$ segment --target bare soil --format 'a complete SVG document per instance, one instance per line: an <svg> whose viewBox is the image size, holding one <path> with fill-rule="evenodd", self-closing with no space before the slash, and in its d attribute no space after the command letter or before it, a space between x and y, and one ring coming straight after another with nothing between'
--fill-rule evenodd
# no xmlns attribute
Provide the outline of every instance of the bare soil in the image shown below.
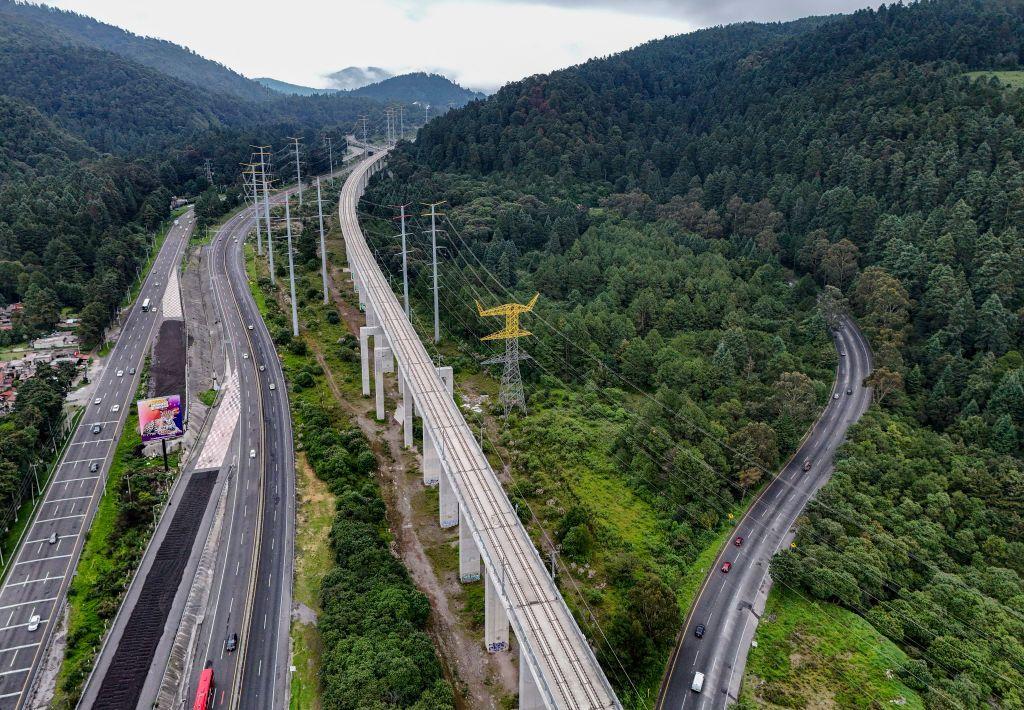
<svg viewBox="0 0 1024 710"><path fill-rule="evenodd" d="M444 530L439 525L420 479L418 457L414 451L404 449L402 429L390 416L381 424L366 411L365 403L351 401L345 397L331 375L321 352L315 351L316 358L327 374L329 384L337 400L368 437L380 463L379 472L387 505L390 527L395 540L395 551L409 571L414 583L429 598L433 612L430 630L441 652L441 656L457 694L457 706L467 708L503 708L503 700L517 693L518 671L514 653L489 654L485 651L481 630L474 628L464 602L463 586L455 570L436 568L430 554L457 546L458 529ZM364 317L336 285L347 276L332 268L328 288L350 332L357 337ZM393 380L386 388L386 404L393 403L397 393Z"/></svg>

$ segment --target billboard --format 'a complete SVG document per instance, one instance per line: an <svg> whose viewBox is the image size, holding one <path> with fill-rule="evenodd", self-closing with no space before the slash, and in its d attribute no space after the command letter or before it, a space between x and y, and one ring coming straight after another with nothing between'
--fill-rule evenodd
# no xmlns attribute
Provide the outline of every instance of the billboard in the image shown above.
<svg viewBox="0 0 1024 710"><path fill-rule="evenodd" d="M183 435L183 412L179 395L169 395L169 396L146 399L137 401L137 406L141 439L145 442L174 438Z"/></svg>

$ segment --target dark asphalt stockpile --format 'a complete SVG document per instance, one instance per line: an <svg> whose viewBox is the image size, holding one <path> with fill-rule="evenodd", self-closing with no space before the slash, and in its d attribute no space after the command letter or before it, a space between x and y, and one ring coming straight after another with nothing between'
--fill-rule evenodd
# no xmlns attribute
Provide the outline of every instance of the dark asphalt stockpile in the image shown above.
<svg viewBox="0 0 1024 710"><path fill-rule="evenodd" d="M158 551L123 634L122 638L100 687L97 706L109 710L134 710L140 698L144 679L148 672L161 637L199 526L217 477L217 470L192 474L182 498Z"/></svg>
<svg viewBox="0 0 1024 710"><path fill-rule="evenodd" d="M184 321L180 320L164 320L160 326L153 350L151 369L152 396L161 396L177 394L182 395L184 405L186 349Z"/></svg>

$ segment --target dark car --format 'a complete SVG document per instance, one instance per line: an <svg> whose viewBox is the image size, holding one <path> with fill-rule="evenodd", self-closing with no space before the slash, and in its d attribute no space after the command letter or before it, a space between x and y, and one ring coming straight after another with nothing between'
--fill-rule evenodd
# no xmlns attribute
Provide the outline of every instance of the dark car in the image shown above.
<svg viewBox="0 0 1024 710"><path fill-rule="evenodd" d="M234 652L237 648L238 641L238 637L237 633L233 633L225 640L225 651L231 653L229 652Z"/></svg>
<svg viewBox="0 0 1024 710"><path fill-rule="evenodd" d="M847 396L848 395L852 395L853 394L853 390L852 388L848 388L846 391Z"/></svg>
<svg viewBox="0 0 1024 710"><path fill-rule="evenodd" d="M99 434L102 430L102 425L98 423L94 424L91 430L93 434Z"/></svg>
<svg viewBox="0 0 1024 710"><path fill-rule="evenodd" d="M697 624L694 630L694 636L701 639L704 635L706 630L704 624Z"/></svg>
<svg viewBox="0 0 1024 710"><path fill-rule="evenodd" d="M742 546L744 539L742 536L737 536L734 540L734 545L738 547Z"/></svg>
<svg viewBox="0 0 1024 710"><path fill-rule="evenodd" d="M732 562L726 562L722 565L721 569L721 573L728 573L730 570L732 566Z"/></svg>
<svg viewBox="0 0 1024 710"><path fill-rule="evenodd" d="M90 472L94 472L98 471L99 467L99 463L96 461L94 461L90 463L89 470Z"/></svg>

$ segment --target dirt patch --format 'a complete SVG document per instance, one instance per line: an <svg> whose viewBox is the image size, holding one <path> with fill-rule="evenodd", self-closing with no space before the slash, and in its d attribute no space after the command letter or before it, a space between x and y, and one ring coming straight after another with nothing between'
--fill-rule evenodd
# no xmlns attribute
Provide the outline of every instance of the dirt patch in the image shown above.
<svg viewBox="0 0 1024 710"><path fill-rule="evenodd" d="M445 530L438 525L436 495L422 486L418 459L414 451L404 450L402 429L390 418L379 424L361 401L352 401L342 393L322 353L314 346L314 354L327 375L329 385L338 402L369 439L380 463L379 474L388 512L389 524L395 541L394 550L408 570L415 584L429 598L433 612L429 628L441 651L441 657L458 696L457 705L466 708L500 708L504 699L517 693L518 672L514 653L489 654L485 651L481 632L473 621L476 615L466 604L466 596L483 596L475 593L480 584L464 585L459 581L457 571L457 550L454 556L455 564L435 564L436 558L453 558L452 550L457 548L457 529ZM336 284L347 276L332 268L328 288L350 332L357 335L364 317L351 298L341 292ZM393 378L386 388L386 399L393 403L398 393Z"/></svg>
<svg viewBox="0 0 1024 710"><path fill-rule="evenodd" d="M151 367L151 393L158 396L177 394L185 396L185 370L186 352L184 320L164 320L160 326L154 346Z"/></svg>

